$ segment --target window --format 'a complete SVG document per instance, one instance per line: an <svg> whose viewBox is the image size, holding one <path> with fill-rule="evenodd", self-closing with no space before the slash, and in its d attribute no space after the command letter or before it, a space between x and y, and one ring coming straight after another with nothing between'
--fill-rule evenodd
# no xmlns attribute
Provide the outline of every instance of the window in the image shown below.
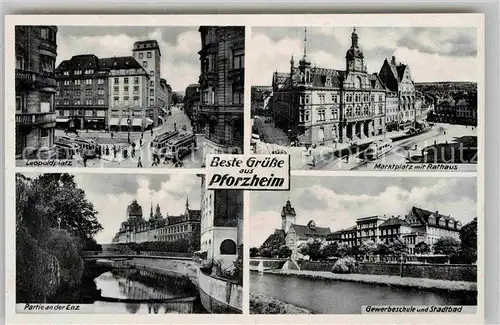
<svg viewBox="0 0 500 325"><path fill-rule="evenodd" d="M129 92L129 87L128 86L124 86L124 92L127 93Z"/></svg>
<svg viewBox="0 0 500 325"><path fill-rule="evenodd" d="M80 90L76 90L74 93L75 96L81 96L81 91Z"/></svg>
<svg viewBox="0 0 500 325"><path fill-rule="evenodd" d="M361 108L359 104L357 107L356 105L355 111L355 115L358 116L361 114Z"/></svg>
<svg viewBox="0 0 500 325"><path fill-rule="evenodd" d="M92 91L90 90L86 90L85 92L85 96L92 96Z"/></svg>
<svg viewBox="0 0 500 325"><path fill-rule="evenodd" d="M305 95L305 104L309 104L309 98L310 100L309 96L310 95Z"/></svg>
<svg viewBox="0 0 500 325"><path fill-rule="evenodd" d="M92 100L90 99L86 99L86 105L88 106L92 105Z"/></svg>
<svg viewBox="0 0 500 325"><path fill-rule="evenodd" d="M64 82L64 86L69 86L70 85L70 81L69 80L65 80Z"/></svg>
<svg viewBox="0 0 500 325"><path fill-rule="evenodd" d="M233 89L232 96L232 100L233 104L243 104L243 92L237 89Z"/></svg>
<svg viewBox="0 0 500 325"><path fill-rule="evenodd" d="M154 87L154 81L150 81L150 87Z"/></svg>
<svg viewBox="0 0 500 325"><path fill-rule="evenodd" d="M130 78L126 77L124 79L124 84L127 85L128 85L129 81L129 79Z"/></svg>
<svg viewBox="0 0 500 325"><path fill-rule="evenodd" d="M154 89L150 89L150 96L154 96Z"/></svg>
<svg viewBox="0 0 500 325"><path fill-rule="evenodd" d="M237 50L233 52L233 69L243 69L244 67L244 51L242 50Z"/></svg>
<svg viewBox="0 0 500 325"><path fill-rule="evenodd" d="M383 114L383 105L379 105L378 108L378 114Z"/></svg>
<svg viewBox="0 0 500 325"><path fill-rule="evenodd" d="M41 28L41 38L47 40L49 39L48 34L48 29L46 28Z"/></svg>
<svg viewBox="0 0 500 325"><path fill-rule="evenodd" d="M135 94L139 94L139 86L134 86L133 89L133 93Z"/></svg>
<svg viewBox="0 0 500 325"><path fill-rule="evenodd" d="M114 86L113 91L114 89L114 94L118 94L119 92L119 86Z"/></svg>
<svg viewBox="0 0 500 325"><path fill-rule="evenodd" d="M346 94L346 102L352 102L353 100L353 95L351 94Z"/></svg>
<svg viewBox="0 0 500 325"><path fill-rule="evenodd" d="M68 76L69 76L69 71L65 71L64 70L63 75Z"/></svg>
<svg viewBox="0 0 500 325"><path fill-rule="evenodd" d="M360 102L360 95L359 94L355 94L355 102Z"/></svg>
<svg viewBox="0 0 500 325"><path fill-rule="evenodd" d="M373 95L371 95L371 102L374 102L375 100L375 96Z"/></svg>
<svg viewBox="0 0 500 325"><path fill-rule="evenodd" d="M49 129L45 128L41 128L40 130L40 134L41 138L47 138L49 135Z"/></svg>
<svg viewBox="0 0 500 325"><path fill-rule="evenodd" d="M139 53L139 59L143 59L143 53Z"/></svg>
<svg viewBox="0 0 500 325"><path fill-rule="evenodd" d="M154 72L152 69L150 72L150 76L153 77L154 76Z"/></svg>
<svg viewBox="0 0 500 325"><path fill-rule="evenodd" d="M119 84L119 78L114 78L114 82L115 84Z"/></svg>
<svg viewBox="0 0 500 325"><path fill-rule="evenodd" d="M86 71L85 69L85 74L93 74L94 72L94 70L92 69L87 69Z"/></svg>
<svg viewBox="0 0 500 325"><path fill-rule="evenodd" d="M134 84L139 84L139 77L134 77Z"/></svg>
<svg viewBox="0 0 500 325"><path fill-rule="evenodd" d="M100 85L104 84L104 79L100 79L102 78L98 79L98 84Z"/></svg>
<svg viewBox="0 0 500 325"><path fill-rule="evenodd" d="M325 109L319 109L318 112L318 121L324 121L325 119Z"/></svg>
<svg viewBox="0 0 500 325"><path fill-rule="evenodd" d="M325 102L325 96L324 94L320 94L318 95L320 103L320 104L324 104Z"/></svg>
<svg viewBox="0 0 500 325"><path fill-rule="evenodd" d="M139 97L134 97L134 106L139 106Z"/></svg>
<svg viewBox="0 0 500 325"><path fill-rule="evenodd" d="M98 105L104 105L104 99L98 99Z"/></svg>
<svg viewBox="0 0 500 325"><path fill-rule="evenodd" d="M124 105L127 106L129 105L129 98L130 97L126 96L124 98Z"/></svg>
<svg viewBox="0 0 500 325"><path fill-rule="evenodd" d="M74 83L75 86L77 86L81 85L81 80L75 80Z"/></svg>
<svg viewBox="0 0 500 325"><path fill-rule="evenodd" d="M147 58L152 58L152 54L149 50L147 53Z"/></svg>
<svg viewBox="0 0 500 325"><path fill-rule="evenodd" d="M69 105L69 100L67 99L65 100L64 101L64 105Z"/></svg>
<svg viewBox="0 0 500 325"><path fill-rule="evenodd" d="M348 116L352 116L352 106L348 106L346 111L346 115Z"/></svg>
<svg viewBox="0 0 500 325"><path fill-rule="evenodd" d="M381 95L379 95L379 100L380 102L383 101L383 96Z"/></svg>
<svg viewBox="0 0 500 325"><path fill-rule="evenodd" d="M104 89L103 88L99 88L98 91L98 95L104 95Z"/></svg>
<svg viewBox="0 0 500 325"><path fill-rule="evenodd" d="M92 85L92 79L86 79L85 82L86 85Z"/></svg>
<svg viewBox="0 0 500 325"><path fill-rule="evenodd" d="M154 106L154 100L152 97L149 102L149 106Z"/></svg>
<svg viewBox="0 0 500 325"><path fill-rule="evenodd" d="M25 64L24 58L22 56L18 56L17 58L16 56L16 69L19 69L24 70Z"/></svg>
<svg viewBox="0 0 500 325"><path fill-rule="evenodd" d="M143 61L143 62L142 66L145 67L147 67L147 61Z"/></svg>
<svg viewBox="0 0 500 325"><path fill-rule="evenodd" d="M334 108L331 109L332 117L331 119L335 120L338 119L338 109Z"/></svg>
<svg viewBox="0 0 500 325"><path fill-rule="evenodd" d="M119 97L114 97L114 106L119 106Z"/></svg>
<svg viewBox="0 0 500 325"><path fill-rule="evenodd" d="M334 94L333 93L332 98L333 103L338 103L338 95Z"/></svg>
<svg viewBox="0 0 500 325"><path fill-rule="evenodd" d="M366 105L364 107L364 115L369 115L369 107L370 106Z"/></svg>
<svg viewBox="0 0 500 325"><path fill-rule="evenodd" d="M306 122L309 121L309 115L310 115L309 111L306 111L305 114L305 120Z"/></svg>

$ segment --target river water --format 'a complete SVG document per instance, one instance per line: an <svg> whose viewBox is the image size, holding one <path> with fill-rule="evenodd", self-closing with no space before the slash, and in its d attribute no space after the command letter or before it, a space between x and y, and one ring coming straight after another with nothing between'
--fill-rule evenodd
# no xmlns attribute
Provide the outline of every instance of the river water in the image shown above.
<svg viewBox="0 0 500 325"><path fill-rule="evenodd" d="M256 272L250 272L251 291L263 294L311 311L318 314L361 314L361 306L402 305L412 305L416 306L433 305L476 305L476 299L459 294L442 291L433 292L404 288L340 281L314 280L292 276L282 276L270 274L260 274Z"/></svg>
<svg viewBox="0 0 500 325"><path fill-rule="evenodd" d="M175 290L162 286L147 284L143 281L132 280L125 275L114 272L107 272L102 274L94 280L97 288L101 290L101 296L111 298L144 300L151 299L166 299L184 297L188 295L180 290ZM93 313L114 313L118 314L122 313L141 314L187 313L193 313L202 312L198 302L195 303L194 310L190 307L188 303L148 303L110 302L96 301L93 305Z"/></svg>

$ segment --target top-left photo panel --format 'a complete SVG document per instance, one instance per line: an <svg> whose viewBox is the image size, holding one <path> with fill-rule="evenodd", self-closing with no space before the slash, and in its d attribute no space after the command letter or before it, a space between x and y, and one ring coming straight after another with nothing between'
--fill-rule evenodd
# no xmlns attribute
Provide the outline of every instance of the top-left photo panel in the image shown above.
<svg viewBox="0 0 500 325"><path fill-rule="evenodd" d="M205 155L213 153L243 153L244 109L245 28L236 26L163 26L159 27L123 26L38 26L16 25L15 30L15 157L17 167L43 167L68 166L94 168L203 168Z"/></svg>

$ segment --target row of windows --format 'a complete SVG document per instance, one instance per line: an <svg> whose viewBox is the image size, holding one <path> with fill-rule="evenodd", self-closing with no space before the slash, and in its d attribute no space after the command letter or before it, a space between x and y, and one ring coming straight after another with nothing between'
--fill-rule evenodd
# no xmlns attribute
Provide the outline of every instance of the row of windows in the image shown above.
<svg viewBox="0 0 500 325"><path fill-rule="evenodd" d="M76 90L72 92L75 97L81 96L81 90ZM97 90L97 94L102 96L103 94L104 96L104 88L100 88L98 89ZM92 90L85 90L85 96L92 96L93 92ZM71 92L66 90L63 91L63 96L69 96ZM58 96L60 95L60 91L58 90L56 93L57 97Z"/></svg>
<svg viewBox="0 0 500 325"><path fill-rule="evenodd" d="M64 110L60 109L62 110L58 110L58 116L63 117L80 116L85 115L83 116L96 117L105 117L106 115L106 111L104 110Z"/></svg>
<svg viewBox="0 0 500 325"><path fill-rule="evenodd" d="M147 53L147 58L152 58L152 53L153 52L149 51ZM144 57L144 53L139 53L139 59L143 59Z"/></svg>
<svg viewBox="0 0 500 325"><path fill-rule="evenodd" d="M64 105L73 105L77 106L82 105L82 101L79 99L75 99L71 101L67 99L63 100L64 101L58 100L56 102L56 106L60 106L61 105L61 101ZM96 101L91 100L93 99L87 99L84 101L85 105L90 106L94 104L95 103L98 105L105 105L105 100L103 99L99 99Z"/></svg>
<svg viewBox="0 0 500 325"><path fill-rule="evenodd" d="M345 101L348 102L368 102L370 98L370 102L375 102L375 95L363 94L353 94L349 93L345 95ZM310 95L306 94L300 96L300 104L309 104L310 102ZM326 102L326 95L324 94L318 94L320 104L325 104ZM332 99L333 103L339 103L339 95L335 94L332 94ZM378 101L381 102L383 101L383 95L379 95L378 97Z"/></svg>
<svg viewBox="0 0 500 325"><path fill-rule="evenodd" d="M129 79L130 78L126 77L122 79L124 80L123 81L125 85L129 84ZM119 84L120 82L120 78L116 77L114 79L114 84ZM139 84L139 77L134 77L134 84Z"/></svg>
<svg viewBox="0 0 500 325"><path fill-rule="evenodd" d="M68 86L73 85L78 86L82 84L82 80L78 79L73 81L69 80L65 80L63 83L64 86ZM93 79L84 79L84 84L87 85L92 85L94 81ZM104 84L104 79L100 79L97 79L97 84L102 85L100 84Z"/></svg>
<svg viewBox="0 0 500 325"><path fill-rule="evenodd" d="M179 226L171 227L160 229L159 232L161 234L173 234L181 232L185 232L189 230L189 229L188 225L181 225Z"/></svg>
<svg viewBox="0 0 500 325"><path fill-rule="evenodd" d="M133 90L134 94L139 94L139 86L133 86ZM113 88L114 94L118 94L119 92L119 86L114 86ZM129 92L129 86L124 86L123 89L124 92L127 93ZM154 95L154 90L151 89L151 95Z"/></svg>
<svg viewBox="0 0 500 325"><path fill-rule="evenodd" d="M139 97L135 96L134 98L133 96L133 105L137 107L138 106L140 106L140 102ZM124 106L128 106L129 104L129 100L130 100L129 96L124 96L122 101ZM120 98L118 97L114 97L114 106L120 106Z"/></svg>

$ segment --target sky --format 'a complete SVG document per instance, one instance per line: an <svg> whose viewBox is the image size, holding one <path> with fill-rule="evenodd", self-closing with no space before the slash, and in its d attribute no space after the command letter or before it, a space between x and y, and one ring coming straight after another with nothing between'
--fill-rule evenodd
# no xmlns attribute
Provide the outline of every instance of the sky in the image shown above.
<svg viewBox="0 0 500 325"><path fill-rule="evenodd" d="M88 54L94 54L100 58L118 56L132 56L132 49L135 41L146 40L157 40L161 51L161 77L167 80L174 91L184 92L186 87L190 84L197 83L200 73L200 64L198 52L201 47L201 39L197 27L183 27L179 26L161 27L115 26L59 26L57 38L58 53L56 67L62 60L69 60L73 55Z"/></svg>
<svg viewBox="0 0 500 325"><path fill-rule="evenodd" d="M409 65L411 73L415 82L450 81L470 81L477 82L479 72L477 54L477 34L475 28L459 28L453 27L435 28L372 27L368 28L357 28L359 46L364 52L365 62L369 73L379 72L385 58L389 59L394 55L397 61ZM248 48L265 49L248 53L247 58L256 73L251 73L251 85L271 85L273 71L290 72L290 59L293 54L296 66L303 55L304 33L304 28L286 27L257 27L252 29L252 36ZM307 29L307 55L313 66L335 69L345 70L345 54L351 44L352 27L318 27Z"/></svg>
<svg viewBox="0 0 500 325"><path fill-rule="evenodd" d="M281 228L281 209L289 199L297 214L296 224L306 225L309 220L315 220L317 227L330 227L332 232L354 226L357 218L378 215L395 216L399 215L403 218L413 205L431 211L438 211L442 214L449 215L465 224L473 220L476 216L476 179L472 177L468 178L403 177L317 177L292 176L291 183L291 191L269 192L250 192L250 247L259 247L275 229Z"/></svg>
<svg viewBox="0 0 500 325"><path fill-rule="evenodd" d="M104 229L95 236L97 243L106 244L111 243L115 233L119 230L121 223L127 219L126 213L127 207L135 198L142 207L144 219L149 219L151 201L155 210L157 202L160 206L162 215L179 215L185 212L186 196L189 200L189 208L195 210L200 209L201 191L201 179L195 175L141 175L119 174L75 174L75 180L77 187L83 189L89 202L91 202L98 213L97 219ZM39 174L23 173L26 177L34 178Z"/></svg>

